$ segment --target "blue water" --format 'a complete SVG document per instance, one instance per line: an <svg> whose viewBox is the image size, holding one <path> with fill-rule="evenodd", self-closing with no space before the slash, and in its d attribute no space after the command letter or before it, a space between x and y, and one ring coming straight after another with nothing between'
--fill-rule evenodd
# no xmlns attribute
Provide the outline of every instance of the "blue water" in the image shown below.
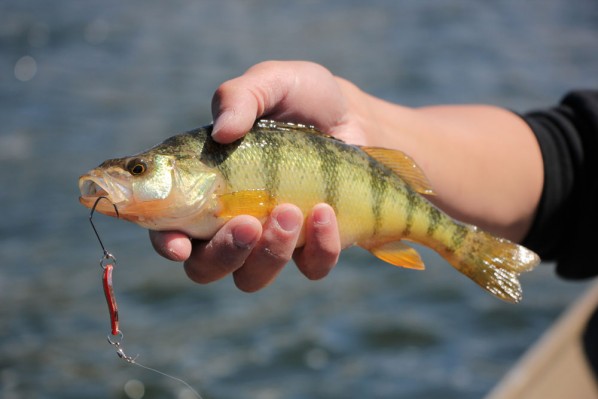
<svg viewBox="0 0 598 399"><path fill-rule="evenodd" d="M110 328L100 282L100 249L87 222L88 211L78 204L77 176L107 158L139 151L175 133L210 122L210 97L220 82L237 75L256 62L268 59L308 59L321 63L375 95L408 105L472 102L497 104L520 111L552 104L571 88L598 86L598 2L554 0L485 2L455 1L315 1L290 3L264 0L210 2L139 0L67 1L3 0L0 4L0 380L1 398L188 398L183 385L121 362L104 339ZM113 277L128 354L139 354L138 361L186 380L208 398L482 398L552 321L588 284L557 280L550 263L523 278L525 301L515 306L496 301L427 250L423 255L429 266L426 272L405 271L383 264L359 249L347 251L332 274L322 282L308 282L290 265L272 286L254 295L238 292L229 279L202 287L187 280L181 266L155 255L142 228L99 216L97 222L106 244L119 260Z"/></svg>

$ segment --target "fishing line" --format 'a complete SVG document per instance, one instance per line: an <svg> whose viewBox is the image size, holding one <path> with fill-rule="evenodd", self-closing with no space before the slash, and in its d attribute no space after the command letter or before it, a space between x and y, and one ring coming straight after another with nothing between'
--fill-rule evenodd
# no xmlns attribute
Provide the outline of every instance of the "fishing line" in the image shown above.
<svg viewBox="0 0 598 399"><path fill-rule="evenodd" d="M112 278L112 274L116 263L116 259L105 247L93 222L93 216L99 202L103 199L109 201L114 208L117 217L119 217L117 206L104 196L100 196L96 200L90 212L89 220L93 230L103 251L103 255L100 261L100 266L103 270L102 277L102 284L109 312L111 327L110 335L106 336L109 344L115 347L117 356L124 361L128 363L149 371L153 372L183 384L186 387L199 399L203 399L201 395L189 384L185 381L174 376L151 367L147 366L136 361L139 355L133 357L126 354L122 346L124 336L122 332L119 328L119 316L117 304L113 289Z"/></svg>
<svg viewBox="0 0 598 399"><path fill-rule="evenodd" d="M133 357L126 355L121 345L122 341L124 338L123 334L119 330L118 335L118 340L109 338L111 337L107 335L107 341L116 348L116 353L118 357L122 359L128 363L164 376L180 383L187 387L198 399L203 399L201 395L189 384L185 381L181 379L174 376L151 367L147 366L136 361L139 355Z"/></svg>

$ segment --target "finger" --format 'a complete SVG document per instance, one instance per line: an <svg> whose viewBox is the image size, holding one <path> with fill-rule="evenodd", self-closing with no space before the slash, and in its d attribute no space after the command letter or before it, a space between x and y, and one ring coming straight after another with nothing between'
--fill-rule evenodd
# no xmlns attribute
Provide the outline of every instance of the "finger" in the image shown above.
<svg viewBox="0 0 598 399"><path fill-rule="evenodd" d="M189 278L195 282L204 284L215 281L240 268L258 241L262 231L262 227L258 219L244 215L232 219L219 230L210 241L204 241L194 240L191 255L185 262L185 270Z"/></svg>
<svg viewBox="0 0 598 399"><path fill-rule="evenodd" d="M224 143L229 143L243 136L253 125L256 119L271 111L273 107L283 99L288 91L289 84L283 73L267 73L269 63L261 63L249 69L241 76L223 83L216 91L212 100L212 112L214 119L214 127L211 135L215 140Z"/></svg>
<svg viewBox="0 0 598 399"><path fill-rule="evenodd" d="M264 287L274 280L283 267L291 258L301 230L303 216L299 208L291 204L283 204L274 209L266 223L260 240L253 251L247 258L243 267L233 273L235 283L240 290L247 292L254 292Z"/></svg>
<svg viewBox="0 0 598 399"><path fill-rule="evenodd" d="M156 252L167 259L180 262L185 260L191 255L191 242L189 238L186 234L174 231L161 232L149 230L149 235L152 245Z"/></svg>
<svg viewBox="0 0 598 399"><path fill-rule="evenodd" d="M311 213L307 218L305 224L305 246L296 250L293 257L300 271L308 278L312 280L320 279L326 276L332 269L337 262L340 254L341 248L339 232L334 210L328 204L320 204L315 206Z"/></svg>
<svg viewBox="0 0 598 399"><path fill-rule="evenodd" d="M240 82L233 81L223 83L217 90L212 101L212 110L214 121L212 133L212 137L217 141L224 144L230 143L240 138L251 129L255 121L261 114L258 110L258 99L253 92L241 86Z"/></svg>

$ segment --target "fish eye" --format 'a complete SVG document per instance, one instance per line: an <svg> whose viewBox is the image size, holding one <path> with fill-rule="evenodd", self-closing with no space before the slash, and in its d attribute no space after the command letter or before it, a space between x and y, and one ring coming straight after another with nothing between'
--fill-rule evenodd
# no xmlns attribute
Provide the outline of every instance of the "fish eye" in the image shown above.
<svg viewBox="0 0 598 399"><path fill-rule="evenodd" d="M138 176L146 172L147 168L147 165L143 160L139 159L134 159L128 163L127 168L130 174L134 176Z"/></svg>

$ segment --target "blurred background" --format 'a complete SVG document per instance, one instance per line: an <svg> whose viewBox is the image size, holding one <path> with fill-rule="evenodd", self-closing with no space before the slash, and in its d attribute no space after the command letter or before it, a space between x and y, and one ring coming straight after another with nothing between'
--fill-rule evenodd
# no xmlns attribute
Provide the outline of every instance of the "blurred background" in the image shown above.
<svg viewBox="0 0 598 399"><path fill-rule="evenodd" d="M475 102L497 104L520 112L554 104L571 88L598 87L598 3L592 0L553 0L484 2L464 1L328 1L280 2L272 0L178 1L136 0L69 1L2 0L0 9L0 398L191 398L182 384L122 362L105 340L109 325L98 262L102 254L88 222L88 211L78 204L77 177L107 158L138 152L174 134L211 122L210 101L215 87L260 61L270 59L304 59L318 62L373 94L406 105ZM425 250L426 272L403 270L384 264L360 249L347 250L334 272L324 281L308 282L290 265L273 285L255 294L240 293L228 279L206 286L194 285L185 275L181 265L164 260L152 251L146 232L136 226L99 215L95 220L107 247L118 259L114 280L126 350L141 363L182 378L208 398L483 398L518 358L588 283L558 280L550 263L523 277L525 300L515 307L491 297L430 252Z"/></svg>

